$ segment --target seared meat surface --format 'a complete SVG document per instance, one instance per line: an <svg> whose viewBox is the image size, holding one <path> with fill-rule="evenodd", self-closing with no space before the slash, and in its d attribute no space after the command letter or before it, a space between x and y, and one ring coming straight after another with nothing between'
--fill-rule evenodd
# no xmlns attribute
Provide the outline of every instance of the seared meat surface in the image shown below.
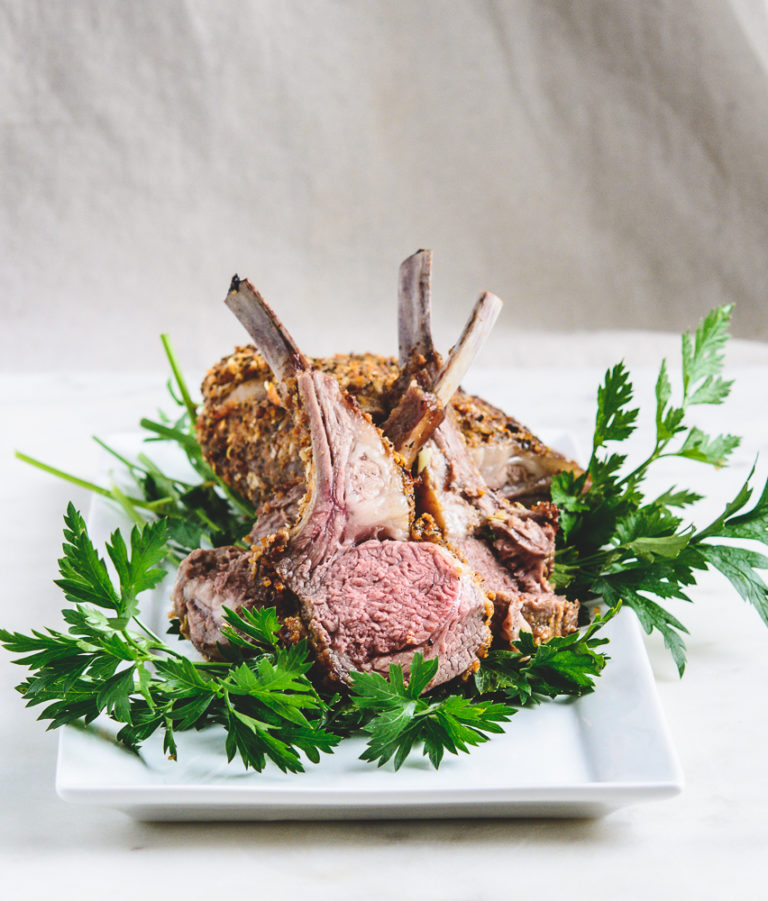
<svg viewBox="0 0 768 901"><path fill-rule="evenodd" d="M304 480L304 465L300 454L309 448L309 434L295 403L295 384L280 392L275 385L275 379L266 362L253 346L237 347L235 352L211 368L202 384L203 404L197 425L198 440L208 461L220 477L257 507L272 500L275 494L284 494ZM389 415L384 403L397 376L396 361L372 355L337 356L310 360L312 367L335 376L344 390L356 399L363 410L379 423Z"/></svg>
<svg viewBox="0 0 768 901"><path fill-rule="evenodd" d="M197 426L198 437L207 461L231 486L257 505L302 478L301 450L309 446L309 436L296 414L290 396L283 401L275 388L271 372L254 347L239 347L210 370L202 385L203 404ZM577 465L546 446L524 426L484 400L459 390L448 401L456 414L456 423L465 438L469 452L488 485L511 498L531 502L548 497L550 476L563 469L578 469ZM310 359L314 369L334 375L343 390L354 397L376 425L382 426L400 398L394 391L400 370L395 359L369 354Z"/></svg>

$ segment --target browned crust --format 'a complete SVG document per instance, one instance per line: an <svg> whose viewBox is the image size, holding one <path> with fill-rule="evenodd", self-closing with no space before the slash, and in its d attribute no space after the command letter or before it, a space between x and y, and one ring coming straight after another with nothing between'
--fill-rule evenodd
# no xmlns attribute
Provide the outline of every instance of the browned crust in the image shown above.
<svg viewBox="0 0 768 901"><path fill-rule="evenodd" d="M288 403L277 395L269 368L252 346L241 346L209 369L202 386L204 402L197 425L198 437L205 456L216 472L234 488L257 505L266 500L270 492L304 479L300 453L309 446L309 435L290 408L290 392ZM470 447L501 442L523 455L538 458L551 473L565 468L581 471L575 463L547 447L522 424L481 398L466 394L459 390L451 401L457 424ZM343 388L371 418L380 427L390 413L393 390L398 378L398 366L393 358L370 354L338 354L332 357L311 359L312 367L336 377ZM546 493L547 485L542 483L532 495Z"/></svg>

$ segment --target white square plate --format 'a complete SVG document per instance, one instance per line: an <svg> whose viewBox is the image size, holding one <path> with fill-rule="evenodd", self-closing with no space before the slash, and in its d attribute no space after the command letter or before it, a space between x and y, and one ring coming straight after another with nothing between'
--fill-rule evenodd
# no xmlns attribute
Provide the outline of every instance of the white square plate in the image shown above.
<svg viewBox="0 0 768 901"><path fill-rule="evenodd" d="M365 739L351 738L303 774L283 774L273 767L261 773L246 771L238 761L226 762L223 730L217 727L178 735L178 762L165 759L160 736L154 735L137 755L104 738L115 733L110 722L98 720L86 729L67 727L61 730L56 781L57 793L67 801L117 808L142 820L237 820L438 817L596 817L631 803L671 797L682 790L682 774L662 715L638 623L630 610L623 610L606 628L611 658L593 694L574 700L552 702L515 714L503 734L459 757L447 756L437 772L424 757L413 755L397 773L390 764L380 769L359 760ZM89 518L92 537L99 548L115 526L125 524L107 502L95 497ZM145 596L143 615L162 634L167 623L169 576L164 589ZM135 453L139 441L133 436L111 442L123 453ZM150 444L150 455L166 466L168 449Z"/></svg>

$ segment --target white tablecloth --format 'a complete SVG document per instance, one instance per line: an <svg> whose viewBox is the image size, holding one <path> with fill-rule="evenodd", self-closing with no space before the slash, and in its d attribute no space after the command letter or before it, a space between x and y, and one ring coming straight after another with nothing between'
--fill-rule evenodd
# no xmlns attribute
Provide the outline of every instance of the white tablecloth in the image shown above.
<svg viewBox="0 0 768 901"><path fill-rule="evenodd" d="M4 891L30 897L93 897L100 888L116 899L172 891L177 898L245 891L261 897L367 898L490 899L537 891L539 896L648 898L686 896L708 899L736 897L764 878L768 799L765 749L768 742L768 630L719 576L706 576L692 593L696 602L677 611L690 628L688 669L682 681L655 636L647 642L660 696L686 775L686 790L674 800L636 805L597 821L525 821L145 825L110 810L68 806L53 793L57 735L45 732L11 689L23 673L0 652L0 870ZM70 497L84 508L87 494L13 460L13 447L85 475L93 472L98 451L88 436L127 430L164 400L161 374L69 374L0 376L3 427L0 435L0 570L3 576L0 621L5 628L22 630L54 624L63 601L53 582L61 539L61 516ZM590 434L594 392L601 372L592 365L625 355L648 361L671 343L662 336L604 336L593 339L586 360L568 338L550 338L552 365L476 371L469 382L547 436L568 430L586 447ZM768 375L768 346L736 344L730 355L730 372L737 384L726 407L707 410L702 425L746 436L731 469L718 473L697 465L665 464L653 483L696 486L713 496L695 515L701 523L733 493L759 451L768 459L768 420L765 416ZM641 404L650 410L655 371L642 365L635 373Z"/></svg>

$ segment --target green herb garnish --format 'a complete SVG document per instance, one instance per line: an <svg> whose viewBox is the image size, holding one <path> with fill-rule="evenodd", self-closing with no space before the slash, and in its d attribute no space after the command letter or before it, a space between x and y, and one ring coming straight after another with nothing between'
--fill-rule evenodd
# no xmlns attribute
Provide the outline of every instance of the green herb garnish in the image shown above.
<svg viewBox="0 0 768 901"><path fill-rule="evenodd" d="M687 590L696 583L694 573L711 566L725 574L741 596L755 606L763 620L768 624L768 589L756 569L768 569L768 558L755 551L727 544L714 543L712 539L746 539L764 544L768 538L768 483L755 507L738 516L752 497L751 480L754 470L736 497L710 526L699 531L676 512L702 499L698 493L673 488L649 501L640 488L652 465L662 458L679 457L722 468L741 440L730 434L710 436L688 421L692 406L721 404L729 394L732 382L722 379L723 356L732 307L725 306L708 313L693 335L685 334L682 340L682 388L679 402L675 403L665 360L656 381L655 441L646 459L625 474L626 455L612 449L633 434L639 410L632 406L634 390L623 362L608 371L598 391L596 420L592 451L586 472L578 477L567 471L554 476L551 496L562 512L554 581L571 598L601 597L611 607L622 601L634 610L647 633L659 630L682 675L685 665L684 624L664 606L672 599L690 601Z"/></svg>
<svg viewBox="0 0 768 901"><path fill-rule="evenodd" d="M530 634L522 631L513 650L491 650L473 677L426 690L439 664L415 654L407 684L401 666L390 666L388 679L374 673L354 673L348 694L324 694L308 680L312 662L306 643L283 648L275 609L225 613L232 661L195 663L152 632L140 618L138 595L157 586L164 576L163 561L177 561L194 548L238 543L253 523L254 510L211 471L195 437L196 408L165 335L162 341L173 373L168 387L179 414L141 420L149 440L171 441L182 449L197 479L193 481L167 475L144 453L132 461L98 441L122 465L122 476L133 488L96 485L18 453L19 458L115 501L135 523L127 542L116 530L105 547L117 581L92 543L81 515L70 505L66 516L59 584L71 605L62 612L68 630L34 631L28 635L0 630L0 641L31 674L17 687L29 706L45 705L40 716L52 728L105 715L121 725L116 740L135 749L159 729L168 756L177 756L176 733L216 725L224 728L223 753L259 771L270 761L284 771L298 772L348 735L362 732L368 737L362 760L399 767L418 748L438 768L446 753L466 752L500 731L516 710L552 698L589 694L608 660L599 631L623 603L635 610L646 631L659 630L682 673L685 665L684 626L665 606L672 599L686 600L697 571L712 567L722 572L768 624L768 589L756 570L768 568L768 558L744 543L768 544L768 483L751 508L753 471L732 502L703 530L685 523L679 512L702 498L695 492L673 488L649 501L641 489L649 469L659 458L678 457L722 467L740 441L729 434L711 437L687 420L694 406L723 403L732 385L721 374L731 307L710 312L693 335L682 336L682 390L676 404L665 361L656 382L655 441L646 459L631 469L617 446L635 431L638 414L628 373L622 362L608 371L598 391L595 429L589 465L583 476L564 471L553 479L553 499L562 510L554 582L573 599L602 598L610 609L581 632L537 645Z"/></svg>
<svg viewBox="0 0 768 901"><path fill-rule="evenodd" d="M616 614L621 602L604 614L596 613L586 629L567 636L551 638L548 642L537 645L529 632L521 631L514 650L492 649L473 678L478 695L497 697L517 706L532 706L544 700L565 696L580 696L592 692L608 658L596 649L608 643L606 637L596 637L596 633Z"/></svg>
<svg viewBox="0 0 768 901"><path fill-rule="evenodd" d="M363 728L369 736L367 747L360 759L375 762L380 767L394 757L394 768L399 769L415 745L419 744L435 768L439 766L446 750L453 754L468 753L470 747L487 741L490 733L503 733L502 722L506 722L515 711L511 706L491 700L472 701L458 693L435 699L421 696L438 669L438 659L424 660L422 654L416 653L412 659L409 682L405 683L401 666L390 665L388 680L377 673L352 673L351 705L359 710L373 712L373 717Z"/></svg>
<svg viewBox="0 0 768 901"><path fill-rule="evenodd" d="M250 640L232 636L253 656L229 663L195 663L167 645L140 620L136 596L158 584L167 573L157 565L163 560L168 536L163 521L132 527L129 551L120 532L114 531L106 548L119 580L113 583L104 560L93 546L82 517L70 503L65 519L65 542L57 582L72 605L63 611L68 631L47 630L26 635L0 630L0 641L11 653L24 655L14 662L30 668L32 675L17 687L29 706L46 705L40 715L53 728L79 720L89 723L102 713L123 725L116 738L130 747L137 747L158 729L164 733L164 748L171 757L176 757L175 732L217 723L225 727L227 760L239 755L246 767L262 770L269 759L284 771L299 772L304 769L300 752L316 763L339 739L322 728L321 715L324 704L305 674L311 666L305 646L283 650L277 640L278 623L273 611L259 611L229 620Z"/></svg>
<svg viewBox="0 0 768 901"><path fill-rule="evenodd" d="M285 648L278 639L280 624L274 608L240 612L225 610L232 660L227 662L194 662L168 645L140 619L138 594L157 586L167 573L159 566L166 556L167 530L163 521L132 527L128 546L117 529L105 547L118 577L115 583L89 536L82 515L70 504L66 516L59 584L71 606L62 611L69 630L34 631L29 635L0 630L0 643L32 674L16 688L30 706L46 705L38 718L49 721L49 729L76 722L89 723L102 713L121 725L116 739L134 750L159 729L163 734L163 748L174 760L177 755L176 732L218 724L225 729L224 748L228 761L239 755L245 766L261 771L269 760L284 771L302 772L302 755L315 764L345 736L361 728L369 735L362 759L383 765L393 757L398 769L414 747L421 747L436 768L446 751L455 754L487 740L515 710L534 696L572 694L575 683L584 691L591 690L590 674L598 675L606 660L591 650L597 642L589 635L546 652L548 666L524 665L520 668L526 688L499 700L496 682L492 691L466 697L467 686L457 679L451 692L443 685L437 698L422 695L437 670L438 660L415 655L407 686L400 666L390 666L388 681L380 675L355 673L349 696L322 697L306 676L313 664L305 641ZM557 690L551 675L558 667L569 674ZM591 649L586 655L573 652L586 642Z"/></svg>

